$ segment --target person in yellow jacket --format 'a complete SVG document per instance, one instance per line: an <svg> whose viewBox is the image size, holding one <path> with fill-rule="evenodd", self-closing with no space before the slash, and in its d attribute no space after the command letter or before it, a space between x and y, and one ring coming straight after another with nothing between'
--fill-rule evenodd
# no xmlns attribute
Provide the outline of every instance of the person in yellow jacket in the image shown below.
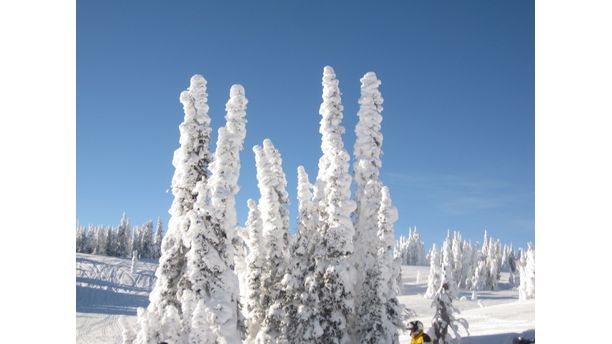
<svg viewBox="0 0 612 344"><path fill-rule="evenodd" d="M415 320L417 321L412 321L408 324L408 328L410 331L411 340L410 344L418 344L431 343L431 339L424 331L424 327L421 321Z"/></svg>

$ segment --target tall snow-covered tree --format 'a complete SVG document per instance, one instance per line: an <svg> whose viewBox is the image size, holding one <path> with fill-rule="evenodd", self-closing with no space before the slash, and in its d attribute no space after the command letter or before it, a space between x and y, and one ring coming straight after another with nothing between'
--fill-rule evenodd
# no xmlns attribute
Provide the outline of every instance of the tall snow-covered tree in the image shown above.
<svg viewBox="0 0 612 344"><path fill-rule="evenodd" d="M354 229L351 216L356 207L351 197L350 187L352 178L348 172L349 156L344 147L342 139L344 129L341 125L343 108L341 103L340 92L334 70L326 65L323 77L323 101L320 107L321 120L320 131L322 135L322 147L323 154L319 161L319 171L316 183L315 194L319 215L317 228L321 240L315 252L316 266L314 279L306 283L308 288L320 290L318 299L319 311L312 323L313 342L347 343L351 340L348 326L348 320L354 312L352 270L350 258L353 252L353 243Z"/></svg>
<svg viewBox="0 0 612 344"><path fill-rule="evenodd" d="M156 274L156 281L153 289L149 296L150 303L146 310L139 310L138 315L139 331L135 343L142 344L165 342L178 343L184 339L181 298L187 280L184 274L186 262L185 255L190 244L187 235L191 220L188 214L192 211L197 196L196 183L206 183L207 177L206 172L210 159L208 148L211 133L207 102L206 81L201 75L195 75L191 78L189 88L181 93L180 98L184 112L184 120L180 125L180 147L174 152L173 163L175 169L171 187L174 199L169 212L171 216L168 226L168 230L162 242L160 262Z"/></svg>
<svg viewBox="0 0 612 344"><path fill-rule="evenodd" d="M518 262L518 268L520 276L519 295L519 300L526 300L535 298L535 249L533 244L529 243L527 251L523 251Z"/></svg>
<svg viewBox="0 0 612 344"><path fill-rule="evenodd" d="M361 286L364 282L367 260L375 260L377 252L376 236L377 226L377 212L379 207L381 186L378 182L380 173L383 137L381 130L383 97L378 89L381 83L374 72L368 72L361 79L361 94L359 101L358 121L355 128L354 160L353 169L356 185L355 202L356 200L355 221L354 249L353 258L356 275L354 280L355 286L355 298L358 305L360 302Z"/></svg>
<svg viewBox="0 0 612 344"><path fill-rule="evenodd" d="M241 85L233 85L230 90L230 97L226 105L226 126L220 128L214 160L211 166L211 178L197 182L195 189L198 194L194 208L189 214L190 224L188 235L190 245L187 255L187 281L189 287L184 291L184 296L181 300L185 328L192 343L239 343L241 339L239 317L239 301L238 278L234 271L234 259L233 240L237 224L235 204L235 195L239 189L238 182L240 167L240 153L246 133L246 99L244 89ZM208 332L201 332L209 325Z"/></svg>
<svg viewBox="0 0 612 344"><path fill-rule="evenodd" d="M276 343L282 341L283 335L282 323L283 317L283 294L282 281L287 270L289 237L288 230L288 215L286 207L288 200L285 175L282 169L282 160L280 154L269 139L265 139L262 147L256 145L253 149L255 153L258 185L261 195L258 206L260 211L263 225L263 243L264 265L261 280L262 295L261 304L265 312L263 322L256 337L257 343Z"/></svg>

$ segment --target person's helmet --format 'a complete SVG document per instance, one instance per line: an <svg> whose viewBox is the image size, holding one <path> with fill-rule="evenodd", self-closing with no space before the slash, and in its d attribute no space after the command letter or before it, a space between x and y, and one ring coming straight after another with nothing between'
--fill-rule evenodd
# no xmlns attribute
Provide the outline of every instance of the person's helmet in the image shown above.
<svg viewBox="0 0 612 344"><path fill-rule="evenodd" d="M415 320L417 321L412 321L408 324L408 328L412 334L413 333L422 332L424 329L423 323L421 321Z"/></svg>

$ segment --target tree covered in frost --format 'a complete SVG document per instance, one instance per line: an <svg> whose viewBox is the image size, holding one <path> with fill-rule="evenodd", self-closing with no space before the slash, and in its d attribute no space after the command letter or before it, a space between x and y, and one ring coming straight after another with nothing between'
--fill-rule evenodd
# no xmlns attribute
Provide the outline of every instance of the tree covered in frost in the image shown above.
<svg viewBox="0 0 612 344"><path fill-rule="evenodd" d="M282 281L287 269L289 237L288 228L288 212L286 208L288 201L288 195L286 191L286 179L282 167L282 160L280 154L269 139L264 139L263 147L256 145L253 149L255 153L258 185L260 192L259 208L263 225L262 238L264 263L261 276L261 305L265 311L264 318L256 338L258 343L276 343L281 340L283 332L281 323L283 319L282 302L283 294Z"/></svg>
<svg viewBox="0 0 612 344"><path fill-rule="evenodd" d="M299 166L297 190L298 206L297 231L290 247L290 255L289 268L282 281L285 296L283 307L284 316L282 325L285 332L285 338L291 343L309 343L313 338L313 334L309 332L311 328L310 324L316 315L317 309L317 295L310 289L306 289L307 281L313 280L314 276L311 272L315 270L315 261L313 256L315 245L317 241L315 223L316 209L312 201L312 185L309 181L308 176L303 166Z"/></svg>
<svg viewBox="0 0 612 344"><path fill-rule="evenodd" d="M535 298L535 249L533 244L529 243L527 251L522 251L518 263L518 268L520 276L519 295L519 300L526 300Z"/></svg>
<svg viewBox="0 0 612 344"><path fill-rule="evenodd" d="M135 343L142 344L165 342L179 343L184 339L183 320L183 309L180 299L183 294L187 280L184 274L186 267L186 253L190 244L187 234L192 216L188 216L192 210L199 190L196 190L196 183L206 183L207 178L206 172L210 159L208 148L211 133L207 102L206 81L201 75L195 75L191 78L189 88L181 93L180 98L184 112L184 120L180 125L180 147L174 152L173 163L175 168L171 188L174 199L169 211L171 215L167 232L162 242L160 262L155 274L156 280L154 287L149 296L150 303L146 310L141 309L138 313L139 331Z"/></svg>
<svg viewBox="0 0 612 344"><path fill-rule="evenodd" d="M467 333L469 336L468 328L469 326L467 320L460 318L456 318L455 314L460 312L452 303L455 297L448 283L443 283L435 295L431 306L436 309L432 321L432 327L430 331L431 336L434 343L443 344L457 344L461 342L461 334L458 332L461 326Z"/></svg>
<svg viewBox="0 0 612 344"><path fill-rule="evenodd" d="M239 321L239 301L238 278L234 271L234 259L233 240L236 224L235 195L239 189L238 182L240 167L239 153L242 149L246 131L246 108L247 102L242 85L233 85L230 90L230 98L226 104L226 126L220 127L214 161L211 165L211 178L199 181L196 185L197 198L194 208L189 212L190 222L188 234L190 246L186 255L187 287L181 300L184 322L183 326L188 334L188 340L192 343L239 343L241 328Z"/></svg>
<svg viewBox="0 0 612 344"><path fill-rule="evenodd" d="M453 265L454 261L453 256L453 243L452 239L450 235L450 231L448 231L447 236L442 246L441 255L441 267L442 277L441 284L447 284L453 294L457 291L457 286L453 277L455 273L455 270Z"/></svg>
<svg viewBox="0 0 612 344"><path fill-rule="evenodd" d="M388 187L381 187L381 198L379 202L377 228L377 245L376 260L371 260L372 264L365 263L366 277L364 281L362 298L358 308L360 316L357 324L358 342L363 343L399 343L398 330L404 327L404 321L407 314L403 306L398 302L399 287L397 283L397 278L399 271L394 263L393 252L394 242L394 224L398 217L397 210L392 204Z"/></svg>
<svg viewBox="0 0 612 344"><path fill-rule="evenodd" d="M114 248L115 254L119 257L129 257L131 252L130 250L131 240L132 235L129 220L124 212L122 215L119 226L118 226L116 239Z"/></svg>
<svg viewBox="0 0 612 344"><path fill-rule="evenodd" d="M334 70L326 65L323 77L323 101L320 107L321 120L320 131L322 135L322 147L323 154L319 161L319 169L315 190L315 199L319 215L317 230L321 239L315 252L316 266L314 279L308 282L307 287L319 291L318 299L319 311L312 323L313 342L346 343L351 340L348 325L348 321L354 311L351 255L353 251L353 242L354 230L351 215L355 208L355 202L351 200L350 187L352 178L349 173L349 156L344 147L342 139L344 129L341 125L343 108L341 103L340 92Z"/></svg>
<svg viewBox="0 0 612 344"><path fill-rule="evenodd" d="M246 325L247 334L245 343L254 343L264 318L265 310L262 305L262 300L261 279L264 265L263 238L263 225L260 212L255 201L250 198L247 203L249 210L246 226L248 233L248 239L247 243L249 250L246 260L246 272L247 294L245 298L246 316L247 320Z"/></svg>
<svg viewBox="0 0 612 344"><path fill-rule="evenodd" d="M399 257L403 265L427 265L426 255L424 249L424 244L415 226L414 228L409 228L408 236L401 235L397 241L395 247L395 255Z"/></svg>
<svg viewBox="0 0 612 344"><path fill-rule="evenodd" d="M353 176L356 183L356 191L355 195L356 207L354 215L355 221L354 249L353 259L356 273L355 284L355 302L360 303L361 286L365 279L366 265L372 265L377 255L377 242L376 238L377 226L377 213L380 203L381 183L378 182L380 173L383 137L381 130L383 98L379 90L381 82L373 72L368 72L361 79L361 94L359 101L358 121L355 128L356 137L354 147L354 153Z"/></svg>
<svg viewBox="0 0 612 344"><path fill-rule="evenodd" d="M163 238L163 225L162 221L160 217L158 217L153 243L153 258L159 258L161 255L161 246Z"/></svg>
<svg viewBox="0 0 612 344"><path fill-rule="evenodd" d="M424 295L427 298L433 298L438 291L442 284L442 278L443 272L441 268L441 259L440 254L435 244L433 244L432 248L429 253L430 263L430 267L428 279L428 286L426 291Z"/></svg>

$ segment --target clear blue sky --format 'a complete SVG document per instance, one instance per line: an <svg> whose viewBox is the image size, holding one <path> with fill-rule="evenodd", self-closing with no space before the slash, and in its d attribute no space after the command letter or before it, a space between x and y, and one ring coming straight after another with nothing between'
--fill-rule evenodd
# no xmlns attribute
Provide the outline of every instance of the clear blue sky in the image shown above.
<svg viewBox="0 0 612 344"><path fill-rule="evenodd" d="M441 241L448 229L460 230L465 238L481 240L484 228L501 241L521 246L534 239L534 5L532 1L495 0L469 1L419 1L77 1L77 217L81 224L117 224L123 210L135 225L161 216L166 224L172 197L168 190L174 170L171 161L179 139L178 127L183 116L178 94L188 86L190 76L199 72L208 80L209 104L214 134L210 150L214 150L217 129L224 124L224 107L232 83L244 84L248 98L247 129L237 204L240 223L246 219L246 199L258 199L252 147L268 136L282 153L290 193L292 224L295 220L296 167L303 164L313 180L320 152L319 107L321 100L321 78L324 65L333 66L340 81L344 108L345 146L352 156L361 75L374 70L382 81L384 149L382 179L389 187L400 216L395 233L406 234L409 226L417 226L427 245Z"/></svg>

